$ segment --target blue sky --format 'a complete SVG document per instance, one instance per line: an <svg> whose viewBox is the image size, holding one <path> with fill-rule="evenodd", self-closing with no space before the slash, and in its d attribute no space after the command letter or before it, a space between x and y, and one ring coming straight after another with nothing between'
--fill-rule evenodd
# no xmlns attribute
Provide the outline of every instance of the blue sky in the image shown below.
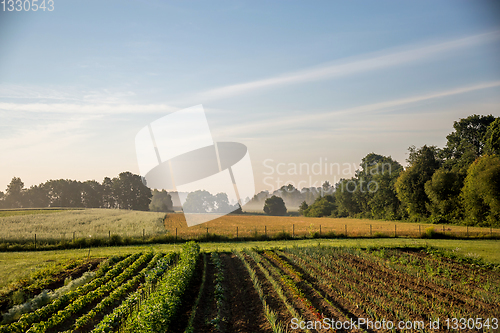
<svg viewBox="0 0 500 333"><path fill-rule="evenodd" d="M333 183L346 174L270 175L269 165L328 162L358 165L362 157L371 152L391 156L404 165L409 145L444 145L454 121L474 113L500 115L500 5L493 1L320 1L312 3L304 1L55 1L53 12L0 12L0 190L4 190L13 176L20 177L28 186L59 178L101 180L127 170L138 173L134 142L135 134L151 121L176 110L203 103L214 140L242 142L248 146L254 170L257 190L272 189L279 181L316 185L326 179Z"/></svg>

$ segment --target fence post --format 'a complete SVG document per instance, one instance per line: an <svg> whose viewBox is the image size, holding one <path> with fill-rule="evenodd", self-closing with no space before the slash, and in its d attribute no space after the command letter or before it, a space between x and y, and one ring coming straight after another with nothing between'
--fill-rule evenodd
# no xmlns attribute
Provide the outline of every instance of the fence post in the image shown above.
<svg viewBox="0 0 500 333"><path fill-rule="evenodd" d="M370 223L370 237L372 237L372 226Z"/></svg>
<svg viewBox="0 0 500 333"><path fill-rule="evenodd" d="M267 239L267 225L265 225L265 236Z"/></svg>
<svg viewBox="0 0 500 333"><path fill-rule="evenodd" d="M236 228L236 237L238 240L238 225Z"/></svg>
<svg viewBox="0 0 500 333"><path fill-rule="evenodd" d="M397 237L397 225L395 225L394 228L394 237Z"/></svg>
<svg viewBox="0 0 500 333"><path fill-rule="evenodd" d="M345 237L347 237L347 225L345 225Z"/></svg>
<svg viewBox="0 0 500 333"><path fill-rule="evenodd" d="M467 237L469 237L469 229L467 225L466 229L467 227Z"/></svg>
<svg viewBox="0 0 500 333"><path fill-rule="evenodd" d="M145 238L145 230L143 227L143 242Z"/></svg>
<svg viewBox="0 0 500 333"><path fill-rule="evenodd" d="M421 236L421 227L419 224L419 236Z"/></svg>
<svg viewBox="0 0 500 333"><path fill-rule="evenodd" d="M34 247L36 251L36 232L34 235Z"/></svg>
<svg viewBox="0 0 500 333"><path fill-rule="evenodd" d="M490 225L490 237L492 237L492 228Z"/></svg>
<svg viewBox="0 0 500 333"><path fill-rule="evenodd" d="M73 242L75 242L75 230L73 233Z"/></svg>
<svg viewBox="0 0 500 333"><path fill-rule="evenodd" d="M108 232L108 237L110 240L110 229Z"/></svg>
<svg viewBox="0 0 500 333"><path fill-rule="evenodd" d="M321 225L319 225L319 234L321 238L322 232Z"/></svg>
<svg viewBox="0 0 500 333"><path fill-rule="evenodd" d="M206 227L207 231L206 236L208 240L209 233L208 229L209 230L208 226L207 229Z"/></svg>
<svg viewBox="0 0 500 333"><path fill-rule="evenodd" d="M294 223L292 226L292 237L295 237L294 230Z"/></svg>
<svg viewBox="0 0 500 333"><path fill-rule="evenodd" d="M443 224L442 228L442 232L444 235L445 231L445 228Z"/></svg>

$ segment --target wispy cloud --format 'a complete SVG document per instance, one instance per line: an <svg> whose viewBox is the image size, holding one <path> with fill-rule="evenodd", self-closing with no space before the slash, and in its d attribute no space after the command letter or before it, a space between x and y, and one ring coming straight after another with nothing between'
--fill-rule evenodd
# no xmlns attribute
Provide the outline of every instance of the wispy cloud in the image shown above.
<svg viewBox="0 0 500 333"><path fill-rule="evenodd" d="M388 110L393 110L403 106L412 104L428 100L452 96L489 88L500 87L500 81L492 81L464 87L460 87L442 91L387 101L363 105L355 107L312 114L310 113L293 116L281 117L274 119L267 119L263 123L261 120L238 126L230 126L222 129L222 133L233 134L239 134L254 133L271 130L276 128L276 124L280 124L281 127L288 126L323 123L334 120L341 115L346 115L351 116L365 114L371 114L379 112L384 112Z"/></svg>
<svg viewBox="0 0 500 333"><path fill-rule="evenodd" d="M86 104L64 103L0 103L0 110L13 111L20 111L38 113L54 113L77 114L125 114L132 113L136 114L143 113L159 113L172 112L178 110L178 108L165 104Z"/></svg>
<svg viewBox="0 0 500 333"><path fill-rule="evenodd" d="M350 58L344 59L336 63L323 66L290 73L268 78L244 83L235 84L209 90L199 94L199 98L206 100L213 100L232 96L249 92L260 89L269 88L277 86L329 79L345 76L357 73L371 71L410 63L429 58L450 52L454 52L460 49L468 48L500 39L500 30L491 32L467 37L455 40L427 45L415 45L401 49L392 49L374 53L367 54L360 57Z"/></svg>

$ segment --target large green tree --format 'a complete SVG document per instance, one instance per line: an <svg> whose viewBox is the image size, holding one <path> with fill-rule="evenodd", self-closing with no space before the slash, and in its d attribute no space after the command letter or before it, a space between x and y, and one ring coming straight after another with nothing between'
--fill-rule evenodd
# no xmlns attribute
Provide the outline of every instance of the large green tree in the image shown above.
<svg viewBox="0 0 500 333"><path fill-rule="evenodd" d="M491 115L484 116L480 115L472 115L454 122L454 131L447 136L447 143L445 148L443 149L442 154L445 160L445 166L448 168L467 168L472 162L483 154L485 143L485 135L489 126L495 119L495 117Z"/></svg>
<svg viewBox="0 0 500 333"><path fill-rule="evenodd" d="M444 168L440 168L435 172L430 180L425 183L425 192L429 198L428 209L431 213L433 222L438 223L448 223L458 221L462 216L462 209L459 197L462 185L461 175L456 170L448 170Z"/></svg>
<svg viewBox="0 0 500 333"><path fill-rule="evenodd" d="M461 196L465 208L466 222L472 225L481 225L500 226L500 157L496 155L485 155L478 159L469 167L462 191Z"/></svg>
<svg viewBox="0 0 500 333"><path fill-rule="evenodd" d="M425 145L419 149L412 147L409 148L410 155L408 159L409 167L400 174L395 184L395 188L399 199L403 205L411 219L419 219L429 217L429 212L427 207L430 201L425 191L425 183L431 179L434 173L440 166L440 161L438 157L439 151L436 147Z"/></svg>

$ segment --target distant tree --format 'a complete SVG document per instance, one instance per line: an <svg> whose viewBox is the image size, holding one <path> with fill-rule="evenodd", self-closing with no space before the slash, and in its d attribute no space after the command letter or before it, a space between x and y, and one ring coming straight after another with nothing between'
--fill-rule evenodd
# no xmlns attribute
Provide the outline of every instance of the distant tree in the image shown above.
<svg viewBox="0 0 500 333"><path fill-rule="evenodd" d="M103 206L103 186L95 180L90 180L82 183L81 189L82 193L82 198L83 206L87 208L98 208Z"/></svg>
<svg viewBox="0 0 500 333"><path fill-rule="evenodd" d="M321 190L322 188L322 196L332 193L333 189L332 185L328 182L330 181L325 181L322 185Z"/></svg>
<svg viewBox="0 0 500 333"><path fill-rule="evenodd" d="M121 172L118 177L113 179L113 193L115 194L118 208L122 209L141 210L145 211L148 210L152 195L151 190L143 182L141 176L133 174L130 172Z"/></svg>
<svg viewBox="0 0 500 333"><path fill-rule="evenodd" d="M185 203L183 205L183 211L186 213L208 213L215 212L216 206L215 202L215 198L212 194L205 190L196 190L198 191L191 192L187 195Z"/></svg>
<svg viewBox="0 0 500 333"><path fill-rule="evenodd" d="M232 206L229 202L227 194L222 192L215 195L213 195L209 192L205 190L196 190L198 191L191 192L187 195L185 203L183 204L183 208L184 212L191 213L228 213L241 209L238 203Z"/></svg>
<svg viewBox="0 0 500 333"><path fill-rule="evenodd" d="M105 177L102 183L102 207L105 208L116 208L117 203L117 199L115 193L114 194L113 180L108 177Z"/></svg>
<svg viewBox="0 0 500 333"><path fill-rule="evenodd" d="M149 208L151 211L164 212L169 212L173 211L173 204L171 196L168 192L164 190L160 191L156 190L153 190L152 194L153 194Z"/></svg>
<svg viewBox="0 0 500 333"><path fill-rule="evenodd" d="M5 203L6 207L11 208L22 208L24 201L24 184L21 179L17 177L13 177L11 181L7 187L5 198Z"/></svg>
<svg viewBox="0 0 500 333"><path fill-rule="evenodd" d="M467 224L483 226L489 225L492 226L500 226L500 158L496 155L485 155L477 160L469 167L462 191L461 196L464 205Z"/></svg>
<svg viewBox="0 0 500 333"><path fill-rule="evenodd" d="M304 215L308 217L319 217L330 216L334 213L336 208L335 201L335 195L328 194L323 197L318 197L312 205L311 205L305 210Z"/></svg>
<svg viewBox="0 0 500 333"><path fill-rule="evenodd" d="M485 145L484 149L485 153L490 155L495 154L500 155L500 116L491 123L487 129L484 139Z"/></svg>
<svg viewBox="0 0 500 333"><path fill-rule="evenodd" d="M4 208L5 206L5 200L4 202L5 196L4 192L0 191L0 208Z"/></svg>
<svg viewBox="0 0 500 333"><path fill-rule="evenodd" d="M82 197L82 183L77 181L71 180L60 179L58 180L51 180L45 183L43 187L47 190L47 194L50 200L50 207L84 207Z"/></svg>
<svg viewBox="0 0 500 333"><path fill-rule="evenodd" d="M265 202L264 207L263 209L266 214L274 216L282 216L286 214L287 210L284 202L282 198L281 198L274 195L271 197L266 199Z"/></svg>
<svg viewBox="0 0 500 333"><path fill-rule="evenodd" d="M299 214L304 215L304 212L308 209L309 205L305 202L307 201L303 201L299 207Z"/></svg>
<svg viewBox="0 0 500 333"><path fill-rule="evenodd" d="M32 186L25 192L25 198L28 203L29 207L34 208L39 208L48 207L50 204L50 199L45 184L38 185Z"/></svg>
<svg viewBox="0 0 500 333"><path fill-rule="evenodd" d="M418 150L410 146L410 156L408 160L410 166L400 174L395 184L397 195L409 214L410 218L415 219L424 218L430 216L427 207L430 201L425 192L425 183L431 179L434 172L440 167L440 161L437 156L439 151L436 147L425 145Z"/></svg>

